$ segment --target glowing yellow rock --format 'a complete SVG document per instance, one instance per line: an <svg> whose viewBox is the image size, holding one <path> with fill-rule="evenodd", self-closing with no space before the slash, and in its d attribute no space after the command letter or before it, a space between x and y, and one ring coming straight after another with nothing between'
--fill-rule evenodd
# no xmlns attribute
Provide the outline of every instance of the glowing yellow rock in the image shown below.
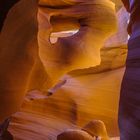
<svg viewBox="0 0 140 140"><path fill-rule="evenodd" d="M100 49L103 45L103 43L107 37L109 37L116 29L116 19L114 7L114 4L108 0L92 0L90 1L82 1L82 2L69 7L63 9L59 8L54 9L45 7L46 8L40 8L38 16L39 24L39 33L38 37L39 43L39 53L41 60L43 63L49 76L55 81L64 74L71 70L78 69L86 68L100 64ZM61 31L74 30L76 29L80 30L75 34L68 37L59 37L57 43L51 44L50 39L51 33ZM55 6L57 1L51 1Z"/></svg>

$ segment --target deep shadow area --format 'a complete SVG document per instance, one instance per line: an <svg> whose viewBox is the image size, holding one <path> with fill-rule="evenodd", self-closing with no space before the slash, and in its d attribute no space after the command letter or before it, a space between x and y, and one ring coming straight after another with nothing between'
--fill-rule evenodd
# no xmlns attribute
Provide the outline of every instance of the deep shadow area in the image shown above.
<svg viewBox="0 0 140 140"><path fill-rule="evenodd" d="M2 30L3 24L7 14L8 14L8 12L12 7L13 5L14 7L14 3L15 4L20 0L1 0L0 3L0 32Z"/></svg>

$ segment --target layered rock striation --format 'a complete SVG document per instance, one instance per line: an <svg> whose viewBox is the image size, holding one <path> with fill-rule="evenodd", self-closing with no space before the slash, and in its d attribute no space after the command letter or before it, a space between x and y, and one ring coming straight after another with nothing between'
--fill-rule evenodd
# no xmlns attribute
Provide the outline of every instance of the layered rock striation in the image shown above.
<svg viewBox="0 0 140 140"><path fill-rule="evenodd" d="M33 139L38 140L56 140L57 136L69 129L84 131L80 129L92 120L102 120L104 125L100 125L105 129L98 129L98 126L92 125L99 130L105 130L106 134L105 138L108 138L107 133L111 137L118 136L117 115L120 86L124 70L125 60L127 52L127 48L125 43L112 44L116 38L110 39L107 38L114 33L116 29L116 20L114 4L107 0L90 0L86 1L80 0L62 0L58 1L46 0L39 0L39 6L36 0L21 0L13 6L7 15L3 25L4 25L0 34L0 65L2 66L0 72L0 85L1 89L0 98L0 120L5 119L13 113L19 111L11 117L12 118L9 129L15 140L29 140ZM72 31L77 29L77 32L66 37L61 31ZM58 39L53 45L49 38L58 32L57 37ZM105 39L108 39L108 47L101 49L104 45ZM84 137L92 138L85 131ZM120 39L125 33L122 30L123 34L119 34ZM47 96L49 91L51 91L52 96Z"/></svg>
<svg viewBox="0 0 140 140"><path fill-rule="evenodd" d="M16 0L15 2L16 4L9 11L4 22L4 24L0 34L0 67L1 65L0 74L0 121L4 120L5 119L15 112L17 112L20 108L23 101L23 99L27 90L27 88L30 77L31 72L37 56L38 45L37 40L38 26L37 19L38 5L36 0L22 0L18 2Z"/></svg>

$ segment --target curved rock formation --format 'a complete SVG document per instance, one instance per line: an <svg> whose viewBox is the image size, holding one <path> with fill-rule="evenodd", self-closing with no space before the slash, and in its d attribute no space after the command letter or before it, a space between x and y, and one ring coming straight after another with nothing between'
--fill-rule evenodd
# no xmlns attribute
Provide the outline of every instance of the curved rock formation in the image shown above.
<svg viewBox="0 0 140 140"><path fill-rule="evenodd" d="M115 18L115 14L112 3L108 1L93 1L81 2L77 4L77 1L68 1L68 4L74 3L74 7L63 9L56 9L56 10L47 8L43 9L40 9L41 13L39 16L40 27L39 34L39 49L41 60L45 66L49 77L55 81L60 76L68 71L78 68L88 67L91 65L95 65L100 62L99 57L100 48L102 44L106 37L110 35L114 30L114 26L116 25ZM14 6L9 12L5 21L4 26L0 35L0 44L1 48L0 57L0 64L2 67L0 73L0 81L1 93L0 97L1 103L5 105L5 107L0 106L0 112L6 113L1 115L1 120L12 113L17 111L21 104L26 91L30 88L28 88L29 79L30 79L33 67L36 63L35 59L36 59L38 55L37 40L37 19L36 17L38 9L36 0L30 0L27 2L24 0L22 0ZM62 17L70 19L69 24L74 23L75 27L75 22L80 26L80 30L76 35L69 38L62 39L64 38L59 39L58 43L52 46L48 40L52 29L50 26L55 19L60 18L59 14L62 14ZM11 108L9 109L5 102L9 102L11 104ZM105 22L104 18L108 15L111 18ZM92 36L96 36L94 39L96 42L96 44L92 43ZM64 28L60 27L53 28L57 31ZM85 7L85 3L89 11L81 9ZM59 71L56 69L60 67L62 68ZM101 11L103 16L100 19ZM24 9L27 11L23 14ZM82 62L79 62L80 57L81 59ZM55 4L57 7L57 0ZM98 54L95 57L94 54ZM23 28L21 33L21 28ZM17 37L15 40L15 35ZM55 27L55 24L52 26ZM42 43L41 45L42 40L44 40ZM102 7L102 11L100 10ZM47 16L47 18L43 18ZM51 17L55 17L54 19ZM18 24L18 26L14 25ZM83 41L79 40L83 39ZM9 97L8 99L5 97Z"/></svg>
<svg viewBox="0 0 140 140"><path fill-rule="evenodd" d="M0 34L0 67L1 65L0 74L0 121L1 121L20 109L23 99L27 90L27 87L31 72L33 66L35 62L35 58L37 55L37 48L38 50L37 41L37 34L38 30L37 23L37 17L38 5L36 0L22 0L19 2L10 10L4 23L4 25Z"/></svg>
<svg viewBox="0 0 140 140"><path fill-rule="evenodd" d="M73 129L74 130L70 129L72 130L66 130L66 131L62 133L57 136L57 140L93 140L93 137L86 132L85 131Z"/></svg>
<svg viewBox="0 0 140 140"><path fill-rule="evenodd" d="M78 4L86 1L82 0L54 0L56 1L48 0L40 0L39 3L39 4L44 6L45 5L49 7L61 7L73 5ZM87 0L90 1L92 0Z"/></svg>
<svg viewBox="0 0 140 140"><path fill-rule="evenodd" d="M139 12L140 6L140 1L138 0L123 0L125 4L126 7L130 13L131 14L130 19L129 28L130 38L128 42L128 55L126 65L126 69L122 84L120 100L119 117L120 135L120 139L123 140L139 140L140 138L140 16Z"/></svg>
<svg viewBox="0 0 140 140"><path fill-rule="evenodd" d="M97 136L95 137L100 137L101 139L102 140L109 140L109 139L105 125L102 121L98 120L94 120L92 121L91 121L82 128L82 130L86 131L87 133L94 137Z"/></svg>
<svg viewBox="0 0 140 140"><path fill-rule="evenodd" d="M105 123L109 137L119 136L117 125L117 120L119 96L121 81L123 75L124 69L125 60L127 52L126 47L113 47L111 48L104 48L101 53L102 61L101 65L96 67L83 70L74 71L67 76L66 83L53 94L53 96L47 97L44 93L37 91L30 91L26 97L22 106L21 112L16 113L13 117L9 130L13 134L15 139L27 140L31 140L32 136L35 140L42 139L47 139L45 138L56 140L57 135L58 135L66 130L71 128L74 129L78 127L82 128L86 124L93 119L97 119L101 120Z"/></svg>
<svg viewBox="0 0 140 140"><path fill-rule="evenodd" d="M22 0L9 11L0 35L0 66L2 66L0 70L0 120L2 120L10 115L19 109L27 90L29 91L26 96L19 112L13 115L9 130L13 134L14 139L27 140L35 139L34 140L56 139L58 134L62 133L67 129L77 129L77 127L82 127L91 120L95 119L99 119L105 122L109 136L118 136L117 121L117 114L119 94L120 84L124 69L124 61L127 53L125 45L123 46L111 48L105 48L101 50L102 61L100 66L97 66L100 62L100 49L103 45L104 41L116 30L116 21L114 5L108 0L87 0L86 2L82 0L59 0L54 1L50 0L41 0L40 4L38 17L39 21L39 33L38 37L39 43L39 55L38 57L37 34L38 30L37 25L37 12L38 6L36 0ZM64 31L68 31L71 30L78 30L78 32L68 37L60 37L56 43L51 44L50 39L52 33ZM62 82L56 84L50 91L55 95L48 97L46 93L37 90L45 90L52 86L63 74L75 69L79 69L70 73L62 78ZM87 69L79 70L81 68L85 68ZM96 67L88 68L92 66L96 66Z"/></svg>
<svg viewBox="0 0 140 140"><path fill-rule="evenodd" d="M118 24L118 28L117 33L114 34L105 41L105 45L103 46L107 47L111 47L110 46L114 47L118 46L125 45L127 44L128 38L127 28L129 19L129 15L125 8L123 6L117 13Z"/></svg>
<svg viewBox="0 0 140 140"><path fill-rule="evenodd" d="M38 17L39 19L39 33L38 37L39 41L39 52L42 63L43 63L50 78L56 81L64 74L72 70L80 68L86 68L100 64L100 49L103 45L103 43L108 36L112 34L115 30L116 26L116 21L114 5L108 0L97 0L95 1L91 0L89 1L82 1L79 3L69 7L61 8L54 8L56 9L46 7L44 8L40 8ZM64 31L77 29L78 27L79 29L78 33L69 37L61 38L58 39L57 43L51 44L50 40L50 36L52 32ZM57 1L54 2L50 1L56 5ZM105 18L108 17L108 20ZM49 1L48 2L49 5Z"/></svg>

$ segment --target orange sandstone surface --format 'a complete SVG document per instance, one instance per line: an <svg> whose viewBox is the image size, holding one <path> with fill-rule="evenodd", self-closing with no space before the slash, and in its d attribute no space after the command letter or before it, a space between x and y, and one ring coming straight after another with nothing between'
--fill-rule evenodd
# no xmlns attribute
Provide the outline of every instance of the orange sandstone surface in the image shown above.
<svg viewBox="0 0 140 140"><path fill-rule="evenodd" d="M125 61L127 53L127 49L126 42L127 38L126 29L126 24L128 17L127 13L123 11L122 5L119 0L113 3L109 0L40 0L38 5L36 0L22 0L9 11L2 31L0 35L0 45L4 46L0 54L1 59L0 64L2 67L0 71L1 81L0 86L4 85L3 94L0 94L0 116L1 120L12 114L12 119L8 129L14 137L15 140L68 140L68 138L79 138L76 140L88 140L97 137L107 140L111 137L118 137L119 135L117 122L119 95L121 83L125 67ZM94 122L94 120L100 120L99 123L92 123L86 126L90 122ZM51 43L51 38L55 42ZM117 22L118 24L118 32L117 29ZM114 9L116 5L117 10Z"/></svg>

